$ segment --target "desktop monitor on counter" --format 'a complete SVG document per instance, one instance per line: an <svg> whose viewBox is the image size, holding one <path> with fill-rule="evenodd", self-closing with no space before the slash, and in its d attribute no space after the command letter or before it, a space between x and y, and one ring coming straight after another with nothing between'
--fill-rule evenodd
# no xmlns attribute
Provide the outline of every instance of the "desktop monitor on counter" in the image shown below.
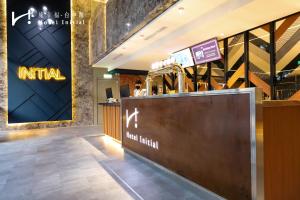
<svg viewBox="0 0 300 200"><path fill-rule="evenodd" d="M107 99L113 98L112 88L106 88L106 95Z"/></svg>
<svg viewBox="0 0 300 200"><path fill-rule="evenodd" d="M121 98L125 97L129 97L130 95L130 91L129 84L125 85L120 86L120 96Z"/></svg>

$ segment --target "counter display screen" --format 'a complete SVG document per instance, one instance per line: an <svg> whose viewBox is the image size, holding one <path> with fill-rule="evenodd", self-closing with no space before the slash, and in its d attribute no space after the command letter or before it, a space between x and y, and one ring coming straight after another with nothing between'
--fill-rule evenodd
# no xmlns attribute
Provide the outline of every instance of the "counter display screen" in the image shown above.
<svg viewBox="0 0 300 200"><path fill-rule="evenodd" d="M196 65L197 64L203 64L209 62L218 60L222 59L222 57L219 49L218 42L216 38L215 38L208 40L197 45L191 48Z"/></svg>
<svg viewBox="0 0 300 200"><path fill-rule="evenodd" d="M183 50L172 54L171 57L175 58L175 62L181 65L181 66L185 68L186 67L194 66L194 63L191 52L189 48Z"/></svg>

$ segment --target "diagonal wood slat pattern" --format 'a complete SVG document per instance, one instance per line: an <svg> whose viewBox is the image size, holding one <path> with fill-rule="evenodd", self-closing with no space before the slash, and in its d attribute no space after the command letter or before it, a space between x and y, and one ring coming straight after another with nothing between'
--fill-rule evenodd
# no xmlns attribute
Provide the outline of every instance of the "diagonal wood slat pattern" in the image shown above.
<svg viewBox="0 0 300 200"><path fill-rule="evenodd" d="M294 101L295 100L300 101L300 89L299 91L294 94L294 95L289 98L289 100Z"/></svg>
<svg viewBox="0 0 300 200"><path fill-rule="evenodd" d="M188 88L188 91L194 91L194 88L192 80L188 78L185 79L185 80L187 84Z"/></svg>
<svg viewBox="0 0 300 200"><path fill-rule="evenodd" d="M220 90L224 88L220 85L218 83L214 78L211 78L211 84L215 90Z"/></svg>
<svg viewBox="0 0 300 200"><path fill-rule="evenodd" d="M245 88L245 83L243 83L238 87L241 88Z"/></svg>
<svg viewBox="0 0 300 200"><path fill-rule="evenodd" d="M268 96L272 95L270 93L270 87L267 83L262 80L252 72L249 72L249 80L257 87L262 89L264 93L268 95Z"/></svg>
<svg viewBox="0 0 300 200"><path fill-rule="evenodd" d="M170 77L169 76L165 76L165 80L169 89L171 89L172 81Z"/></svg>
<svg viewBox="0 0 300 200"><path fill-rule="evenodd" d="M232 88L233 86L239 78L243 78L245 73L245 66L243 63L238 69L230 78L231 79L229 79L227 84L229 88Z"/></svg>
<svg viewBox="0 0 300 200"><path fill-rule="evenodd" d="M297 20L300 15L300 14L295 14L297 15L294 15L286 19L279 27L276 31L275 36L275 40L278 41L281 37L292 24Z"/></svg>

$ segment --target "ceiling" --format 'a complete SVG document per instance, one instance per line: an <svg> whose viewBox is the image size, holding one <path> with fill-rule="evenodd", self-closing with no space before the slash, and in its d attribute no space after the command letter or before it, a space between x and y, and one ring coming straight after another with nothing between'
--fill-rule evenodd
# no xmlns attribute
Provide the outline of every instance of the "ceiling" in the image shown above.
<svg viewBox="0 0 300 200"><path fill-rule="evenodd" d="M181 0L176 4L130 38L124 43L102 59L97 63L92 66L96 67L107 68L110 70L117 68L126 69L149 70L152 63L161 60L168 58L170 54L177 51L213 37L224 38L255 27L271 21L294 13L300 10L300 0L205 0Z"/></svg>

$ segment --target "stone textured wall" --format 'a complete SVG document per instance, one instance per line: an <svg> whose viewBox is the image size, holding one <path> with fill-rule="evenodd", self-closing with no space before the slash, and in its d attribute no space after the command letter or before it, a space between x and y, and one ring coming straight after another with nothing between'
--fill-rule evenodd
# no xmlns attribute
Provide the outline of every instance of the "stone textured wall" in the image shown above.
<svg viewBox="0 0 300 200"><path fill-rule="evenodd" d="M98 7L92 15L91 28L91 49L90 60L92 64L96 63L98 61L117 47L150 22L174 4L180 0L110 0L105 4L92 2L92 8ZM130 23L130 27L126 26L127 23Z"/></svg>
<svg viewBox="0 0 300 200"><path fill-rule="evenodd" d="M106 4L101 2L93 1L91 3L91 10L90 31L90 61L91 63L95 63L98 55L105 53L106 47L106 42L105 38L106 36L105 32L106 26L106 22L105 18L106 12Z"/></svg>
<svg viewBox="0 0 300 200"><path fill-rule="evenodd" d="M73 98L75 101L75 125L79 126L86 125L93 125L93 70L89 63L89 29L88 24L84 26L72 26L73 44L73 52L74 52L72 60L74 61L73 66L74 64L75 73L73 79L75 79L75 94ZM72 2L73 10L82 11L85 13L85 17L88 21L91 16L91 1L87 0L73 0Z"/></svg>
<svg viewBox="0 0 300 200"><path fill-rule="evenodd" d="M7 96L6 77L6 60L6 34L5 29L6 31L6 25L5 21L6 17L5 4L4 6L3 1L1 1L0 4L0 14L1 12L0 21L0 129L5 126L7 120L6 113L6 100Z"/></svg>
<svg viewBox="0 0 300 200"><path fill-rule="evenodd" d="M174 3L178 1L170 0L109 0L107 3L106 13L107 35L107 49L109 50L113 48L121 42L127 35L132 35L129 33L133 32L149 22L164 11ZM128 28L125 24L129 23L132 25Z"/></svg>
<svg viewBox="0 0 300 200"><path fill-rule="evenodd" d="M0 1L0 55L1 53L0 61L0 130L28 129L48 127L84 126L93 125L93 72L92 68L89 64L89 29L88 24L79 26L72 25L72 58L73 80L73 99L74 103L73 107L74 117L72 122L52 122L24 124L20 125L8 126L6 125L7 119L7 91L6 54L6 28L5 5L3 5L4 1ZM86 22L88 22L90 18L91 6L90 0L72 0L72 7L73 11L81 11L85 13Z"/></svg>

